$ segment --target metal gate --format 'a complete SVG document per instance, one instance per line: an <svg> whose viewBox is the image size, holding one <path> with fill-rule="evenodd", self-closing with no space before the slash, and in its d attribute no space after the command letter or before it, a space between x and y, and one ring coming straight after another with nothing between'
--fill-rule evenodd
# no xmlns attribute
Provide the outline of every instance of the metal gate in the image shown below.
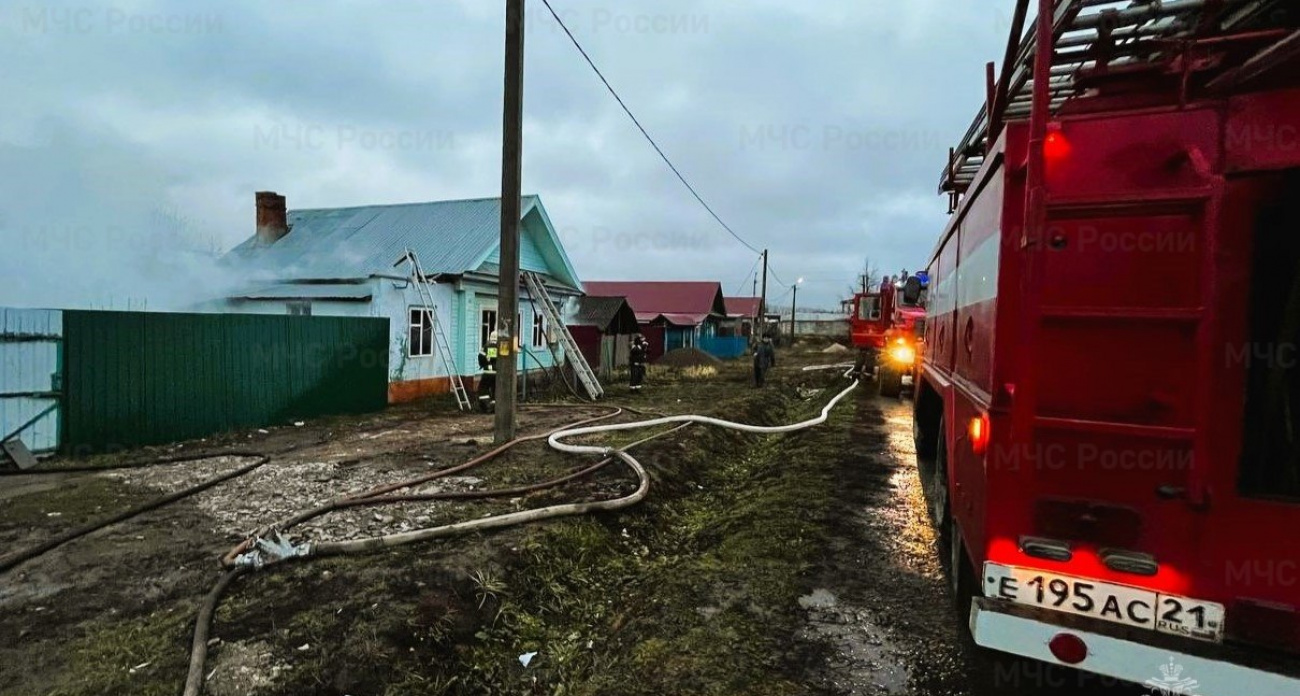
<svg viewBox="0 0 1300 696"><path fill-rule="evenodd" d="M0 308L0 442L19 438L32 452L45 453L57 450L60 444L61 414L60 408L63 340L62 315L60 311Z"/></svg>

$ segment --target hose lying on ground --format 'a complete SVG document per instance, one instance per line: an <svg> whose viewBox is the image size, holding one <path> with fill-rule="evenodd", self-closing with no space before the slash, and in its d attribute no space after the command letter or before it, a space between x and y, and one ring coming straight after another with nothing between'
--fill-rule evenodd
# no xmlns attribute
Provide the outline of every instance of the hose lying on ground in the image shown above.
<svg viewBox="0 0 1300 696"><path fill-rule="evenodd" d="M617 408L609 414L582 420L553 431L516 439L468 462L405 482L377 487L363 494L340 499L290 518L283 527L265 530L229 551L221 561L227 569L208 594L196 619L195 636L192 642L190 664L183 696L196 696L201 693L207 652L207 639L213 616L222 596L234 579L261 564L238 564L239 556L250 550L256 552L262 537L269 533L275 534L280 550L292 553L292 548L278 539L280 531L336 509L366 505L375 505L443 499L479 499L519 495L557 486L593 473L614 461L614 457L609 457L591 466L546 482L492 491L443 492L390 497L387 493L462 471L485 462L522 443L543 439L556 432L617 416L623 411ZM689 424L684 424L640 440L622 448L629 449L679 430ZM444 530L441 536L472 530L462 523L424 531ZM315 556L371 551L367 548L359 551L339 550L324 554L309 554ZM281 557L276 561L286 561L292 558L308 558L307 553ZM512 520L492 526L504 526L530 520ZM640 487L648 490L648 475ZM275 548L275 543L261 548ZM483 522L492 518L485 518L473 522Z"/></svg>
<svg viewBox="0 0 1300 696"><path fill-rule="evenodd" d="M83 525L67 531L39 544L0 557L0 573L4 572L78 538L112 525L162 507L205 490L226 481L248 474L270 461L270 456L246 452L210 454L174 460L168 463L181 463L223 457L256 458L253 462L227 473L206 480L183 490L163 496L129 509Z"/></svg>
<svg viewBox="0 0 1300 696"><path fill-rule="evenodd" d="M212 451L169 456L142 462L133 462L103 467L86 467L12 472L18 475L45 474L83 474L145 468L227 457L232 458L255 458L254 462L227 473L216 476L180 491L160 497L137 506L67 531L39 544L0 557L0 574L26 561L31 560L69 542L104 528L160 508L206 490L214 486L248 474L270 461L272 457L304 448L323 444L329 436L323 436L315 442L305 445L294 445L267 453L245 450Z"/></svg>
<svg viewBox="0 0 1300 696"><path fill-rule="evenodd" d="M519 524L597 512L616 511L638 503L649 494L650 477L641 463L626 452L630 449L695 423L706 424L747 433L770 434L789 433L823 424L836 405L859 385L859 379L853 379L850 385L833 397L815 418L783 426L755 426L699 415L667 416L639 422L597 426L584 424L618 414L591 419L551 432L546 438L550 446L559 451L578 454L599 454L606 458L591 467L546 483L523 487L525 492L558 485L595 471L617 458L625 463L637 477L638 485L632 493L610 500L563 504L492 516L430 528L363 539L296 546L284 541L275 530L275 543L266 543L261 539L251 539L231 550L222 561L229 569L214 587L198 617L184 696L197 696L201 693L211 619L221 595L241 570L316 557L369 553L463 533L502 528ZM468 463L400 485L378 487L373 494L344 499L290 519L293 524L342 507L464 497L492 497L515 494L519 489L465 493L439 493L403 496L385 496L390 492L475 466L525 440L514 441ZM560 441L565 438L669 425L676 427L617 449L603 446L570 444Z"/></svg>
<svg viewBox="0 0 1300 696"><path fill-rule="evenodd" d="M22 477L48 475L91 474L136 469L140 469L224 457L252 457L267 456L272 457L323 444L331 438L327 434L319 437L315 442L304 444L296 444L270 451L241 449L201 451L160 457L143 460L99 466L66 467L23 469L0 469L0 477Z"/></svg>

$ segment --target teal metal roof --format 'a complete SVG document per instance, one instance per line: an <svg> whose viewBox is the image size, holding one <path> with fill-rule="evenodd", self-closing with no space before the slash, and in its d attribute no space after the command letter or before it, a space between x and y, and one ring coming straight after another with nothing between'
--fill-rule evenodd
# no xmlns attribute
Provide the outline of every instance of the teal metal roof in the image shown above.
<svg viewBox="0 0 1300 696"><path fill-rule="evenodd" d="M407 247L415 250L426 274L463 273L477 270L498 251L500 228L500 200L496 198L326 209L296 210L288 212L289 233L272 245L260 245L254 235L231 251L226 257L229 262L248 265L280 279L339 279L362 278L377 274L407 274L407 267L393 268ZM537 196L525 196L522 201L524 226L538 231L553 260L550 274L578 288L582 287Z"/></svg>

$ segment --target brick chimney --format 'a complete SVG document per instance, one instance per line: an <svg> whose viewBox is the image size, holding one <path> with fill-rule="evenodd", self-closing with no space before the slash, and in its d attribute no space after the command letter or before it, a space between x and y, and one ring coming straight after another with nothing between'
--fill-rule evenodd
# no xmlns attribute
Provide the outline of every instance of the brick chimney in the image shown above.
<svg viewBox="0 0 1300 696"><path fill-rule="evenodd" d="M258 243L265 245L270 245L282 238L288 233L286 198L274 192L268 191L261 191L256 193L256 235Z"/></svg>

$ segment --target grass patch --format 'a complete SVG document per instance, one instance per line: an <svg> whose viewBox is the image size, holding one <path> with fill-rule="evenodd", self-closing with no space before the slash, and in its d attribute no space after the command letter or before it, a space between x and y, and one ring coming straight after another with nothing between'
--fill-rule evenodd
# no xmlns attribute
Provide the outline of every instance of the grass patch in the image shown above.
<svg viewBox="0 0 1300 696"><path fill-rule="evenodd" d="M115 511L149 497L150 492L132 488L115 480L98 476L86 476L60 483L55 487L18 496L4 502L6 526L44 526L56 521L59 526L84 522L99 517L107 511Z"/></svg>
<svg viewBox="0 0 1300 696"><path fill-rule="evenodd" d="M60 673L58 685L48 692L49 696L99 696L103 694L132 694L138 696L175 696L184 681L189 657L188 649L194 608L188 605L179 605L136 619L120 622L92 624L84 635L62 649L67 661Z"/></svg>

